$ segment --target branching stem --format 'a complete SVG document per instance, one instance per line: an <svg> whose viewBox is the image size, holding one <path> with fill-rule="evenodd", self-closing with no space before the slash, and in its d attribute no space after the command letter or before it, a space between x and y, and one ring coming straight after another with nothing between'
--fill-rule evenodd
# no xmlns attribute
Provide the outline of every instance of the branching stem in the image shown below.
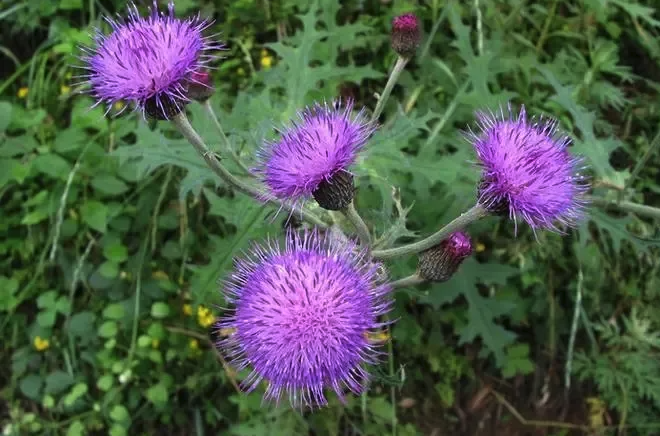
<svg viewBox="0 0 660 436"><path fill-rule="evenodd" d="M586 198L592 204L604 208L613 207L621 210L635 213L642 216L656 219L660 219L660 208L635 203L627 201L608 200L600 197L592 196Z"/></svg>
<svg viewBox="0 0 660 436"><path fill-rule="evenodd" d="M210 98L201 103L201 104L207 114L212 121L216 128L224 145L226 150L229 154L232 159L246 174L250 175L252 174L249 169L242 161L236 152L225 134L221 124L210 102Z"/></svg>
<svg viewBox="0 0 660 436"><path fill-rule="evenodd" d="M348 219L355 228L358 235L359 239L364 247L370 248L372 240L371 239L371 235L368 227L357 211L354 205L353 200L345 209L341 210L342 214Z"/></svg>
<svg viewBox="0 0 660 436"><path fill-rule="evenodd" d="M291 213L301 213L303 219L311 224L315 225L322 228L327 228L327 224L317 216L311 212L301 208L299 211L289 204L284 203L275 198L270 195L263 192L258 188L237 178L226 169L193 128L184 112L180 112L170 120L178 130L190 143L196 150L204 160L212 171L226 183L238 191L253 198L263 200Z"/></svg>
<svg viewBox="0 0 660 436"><path fill-rule="evenodd" d="M435 246L452 233L461 229L473 222L487 215L488 211L478 203L467 211L459 216L435 233L422 240L406 245L389 249L373 251L372 256L377 259L388 259L421 252Z"/></svg>
<svg viewBox="0 0 660 436"><path fill-rule="evenodd" d="M390 287L393 289L416 286L425 282L425 280L416 273L411 275L397 280L390 283Z"/></svg>

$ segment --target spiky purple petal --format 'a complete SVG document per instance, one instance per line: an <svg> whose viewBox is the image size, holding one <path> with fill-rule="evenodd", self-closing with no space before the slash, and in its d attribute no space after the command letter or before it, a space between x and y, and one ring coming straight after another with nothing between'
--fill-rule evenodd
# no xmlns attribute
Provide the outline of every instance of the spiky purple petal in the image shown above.
<svg viewBox="0 0 660 436"><path fill-rule="evenodd" d="M247 257L241 259L225 285L227 299L235 308L218 323L219 330L233 332L218 343L238 369L251 368L252 372L243 382L243 387L250 392L264 379L268 384L264 398L278 401L283 394L287 394L293 406L321 406L327 404L324 390L331 389L341 398L347 390L358 394L365 389L369 376L364 364L374 363L378 352L368 335L376 331L384 325L378 318L389 311L391 303L388 297L390 287L379 280L381 273L380 265L370 262L365 252L359 250L354 243L312 231L300 234L289 232L284 247L277 243L254 247Z"/></svg>

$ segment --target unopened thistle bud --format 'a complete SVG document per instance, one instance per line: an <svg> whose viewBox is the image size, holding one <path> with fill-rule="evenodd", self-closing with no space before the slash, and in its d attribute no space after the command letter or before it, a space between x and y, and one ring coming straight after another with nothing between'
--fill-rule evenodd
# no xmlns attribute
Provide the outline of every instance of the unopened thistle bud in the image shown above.
<svg viewBox="0 0 660 436"><path fill-rule="evenodd" d="M420 44L421 38L420 24L418 18L413 14L404 14L394 18L392 24L391 44L394 51L402 57L409 58L413 56Z"/></svg>
<svg viewBox="0 0 660 436"><path fill-rule="evenodd" d="M187 97L191 99L202 103L212 96L215 90L212 84L211 77L209 72L199 71L191 74L189 81L188 88Z"/></svg>
<svg viewBox="0 0 660 436"><path fill-rule="evenodd" d="M423 252L419 256L418 275L426 280L436 282L443 282L451 278L465 258L471 255L472 251L472 244L469 235L463 232L455 232L441 242L437 245Z"/></svg>

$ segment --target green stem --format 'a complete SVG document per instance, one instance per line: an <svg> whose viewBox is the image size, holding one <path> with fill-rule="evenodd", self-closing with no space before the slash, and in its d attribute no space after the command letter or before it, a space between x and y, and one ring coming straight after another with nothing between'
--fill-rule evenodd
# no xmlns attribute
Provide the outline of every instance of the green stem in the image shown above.
<svg viewBox="0 0 660 436"><path fill-rule="evenodd" d="M436 245L452 233L461 229L473 222L487 215L487 211L481 204L477 204L467 211L459 216L435 233L420 241L411 244L384 250L377 250L372 253L373 257L377 259L388 259L424 251Z"/></svg>
<svg viewBox="0 0 660 436"><path fill-rule="evenodd" d="M588 196L587 201L594 205L605 208L614 207L624 211L631 212L643 216L656 219L660 219L660 208L657 208L641 204L625 201L608 200L603 198L592 196Z"/></svg>
<svg viewBox="0 0 660 436"><path fill-rule="evenodd" d="M400 288L416 286L425 282L425 280L416 273L409 276L394 281L389 284L392 289L396 289Z"/></svg>
<svg viewBox="0 0 660 436"><path fill-rule="evenodd" d="M627 180L624 186L624 189L620 192L620 196L622 196L632 184L650 158L654 153L660 146L660 129L656 135L653 139L648 149L644 154L641 159L637 162L630 176Z"/></svg>
<svg viewBox="0 0 660 436"><path fill-rule="evenodd" d="M391 93L393 88L397 81L401 73L405 67L409 59L399 56L391 72L385 87L377 102L376 108L375 109L370 120L372 123L377 122Z"/></svg>
<svg viewBox="0 0 660 436"><path fill-rule="evenodd" d="M204 160L212 171L226 183L238 191L244 194L257 199L262 199L291 213L301 212L303 219L311 224L318 226L322 228L327 228L327 224L314 214L307 210L301 208L299 212L293 206L281 202L277 199L255 187L239 179L230 173L220 162L198 134L193 128L184 112L182 111L170 120L179 131L192 145Z"/></svg>
<svg viewBox="0 0 660 436"><path fill-rule="evenodd" d="M392 410L391 422L392 430L392 436L397 436L397 426L398 422L397 413L396 388L393 383L390 387L390 398ZM388 325L388 335L390 338L388 341L388 362L389 376L392 380L394 376L394 361L393 342L391 338L391 329Z"/></svg>
<svg viewBox="0 0 660 436"><path fill-rule="evenodd" d="M213 122L227 151L232 159L246 174L251 175L249 168L244 164L236 152L233 148L230 142L225 134L221 124L211 104L210 103L210 99L208 99L202 103L202 106L206 112L209 117Z"/></svg>
<svg viewBox="0 0 660 436"><path fill-rule="evenodd" d="M542 49L548 34L549 29L555 15L558 1L554 0L549 11L543 26L542 32L539 38L535 47L536 52L538 57Z"/></svg>
<svg viewBox="0 0 660 436"><path fill-rule="evenodd" d="M348 219L355 228L359 238L363 246L369 248L371 245L371 235L368 227L364 221L360 216L355 207L353 201L345 208L341 210L342 214Z"/></svg>

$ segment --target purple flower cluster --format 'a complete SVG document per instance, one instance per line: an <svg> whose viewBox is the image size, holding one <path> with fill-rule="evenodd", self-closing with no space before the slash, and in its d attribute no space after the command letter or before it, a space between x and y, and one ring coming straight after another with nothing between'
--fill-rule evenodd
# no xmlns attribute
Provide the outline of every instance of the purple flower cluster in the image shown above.
<svg viewBox="0 0 660 436"><path fill-rule="evenodd" d="M378 281L379 265L370 261L365 252L360 252L352 242L346 242L314 232L300 234L288 233L284 248L276 243L255 247L250 254L239 262L225 287L229 300L236 308L218 324L218 328L234 332L219 343L240 370L249 366L253 371L242 384L250 392L264 379L267 383L266 398L277 400L285 393L294 406L319 406L327 404L324 391L329 388L342 398L346 390L360 394L365 388L369 377L364 365L376 362L377 351L369 336L385 326L378 318L389 311L391 305L388 298L389 286Z"/></svg>
<svg viewBox="0 0 660 436"><path fill-rule="evenodd" d="M482 170L482 179L479 190L479 202L494 213L506 213L513 220L523 219L534 229L541 228L559 230L557 225L574 226L583 215L584 195L587 187L580 172L582 160L571 155L567 148L570 143L568 136L557 134L557 125L555 121L529 120L523 106L517 118L505 117L503 109L497 114L479 112L477 116L480 132L467 134L475 148Z"/></svg>
<svg viewBox="0 0 660 436"><path fill-rule="evenodd" d="M98 104L106 103L109 110L114 103L120 101L130 102L143 112L147 111L166 117L180 110L180 106L189 100L186 94L188 83L196 80L191 76L196 72L202 70L213 57L209 52L222 49L222 45L211 38L203 36L203 32L211 23L206 20L202 20L199 16L185 20L174 18L174 3L168 3L168 14L160 14L155 0L150 15L141 18L135 5L130 5L127 20L106 19L112 28L110 35L104 35L99 31L96 36L96 48L88 50L83 59L88 74L84 75Z"/></svg>
<svg viewBox="0 0 660 436"><path fill-rule="evenodd" d="M367 121L362 111L356 115L352 115L353 105L350 100L342 107L338 101L331 104L315 104L301 112L291 126L282 132L279 141L265 144L259 153L260 163L257 172L272 195L287 202L298 203L312 196L323 182L328 182L337 174L348 170L355 160L359 151L365 146L375 127Z"/></svg>

